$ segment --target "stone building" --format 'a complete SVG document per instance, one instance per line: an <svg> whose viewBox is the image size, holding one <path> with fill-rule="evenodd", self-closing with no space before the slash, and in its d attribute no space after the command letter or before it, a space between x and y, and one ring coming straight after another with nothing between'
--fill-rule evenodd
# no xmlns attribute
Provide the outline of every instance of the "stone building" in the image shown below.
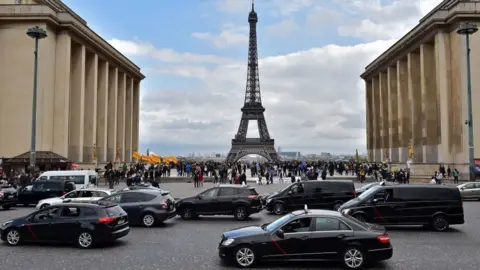
<svg viewBox="0 0 480 270"><path fill-rule="evenodd" d="M76 163L88 165L94 163L95 151L98 164L110 161L130 161L134 150L138 148L139 140L139 110L140 82L144 77L137 66L89 28L84 20L59 0L0 0L0 156L11 157L30 150L33 85L34 40L26 35L27 29L38 26L46 30L49 37L39 40L39 49L36 147L38 151L51 151L69 158Z"/></svg>
<svg viewBox="0 0 480 270"><path fill-rule="evenodd" d="M455 32L461 22L471 22L477 24L480 20L480 0L445 0L421 20L417 26L366 67L362 76L366 85L367 145L369 159L376 162L387 161L405 168L409 155L409 147L413 148L412 168L413 174L422 175L432 175L440 164L458 169L463 173L468 173L468 126L464 125L467 119L466 38ZM470 36L471 43L473 116L475 151L475 157L480 157L480 117L480 107L474 105L480 100L480 61L480 34Z"/></svg>

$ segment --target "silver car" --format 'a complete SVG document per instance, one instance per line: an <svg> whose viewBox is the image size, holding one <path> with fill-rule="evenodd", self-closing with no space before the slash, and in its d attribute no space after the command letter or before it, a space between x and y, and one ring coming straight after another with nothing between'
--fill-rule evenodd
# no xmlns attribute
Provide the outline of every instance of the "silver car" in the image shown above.
<svg viewBox="0 0 480 270"><path fill-rule="evenodd" d="M51 198L40 200L36 206L37 210L53 205L61 204L65 202L80 203L89 203L94 202L104 197L111 195L114 191L110 190L92 189L84 189L74 190L60 197Z"/></svg>
<svg viewBox="0 0 480 270"><path fill-rule="evenodd" d="M480 182L468 182L470 183L466 183L456 186L459 188L461 195L463 199L480 199Z"/></svg>

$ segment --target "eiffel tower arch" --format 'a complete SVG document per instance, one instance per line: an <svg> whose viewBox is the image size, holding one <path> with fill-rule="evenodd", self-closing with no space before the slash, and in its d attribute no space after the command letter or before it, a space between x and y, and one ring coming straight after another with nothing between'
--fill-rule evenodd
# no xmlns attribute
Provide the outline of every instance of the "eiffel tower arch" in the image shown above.
<svg viewBox="0 0 480 270"><path fill-rule="evenodd" d="M257 40L256 25L258 21L258 16L254 9L254 5L252 2L252 9L248 17L248 21L250 26L247 75L246 90L244 104L241 110L242 115L239 127L234 139L232 139L232 147L225 161L231 163L238 161L243 156L251 154L256 154L265 158L270 162L279 162L280 159L274 145L274 139L270 138L264 114L265 109L262 105L261 98L259 78ZM253 121L257 121L259 133L259 138L247 138L247 134L249 121Z"/></svg>

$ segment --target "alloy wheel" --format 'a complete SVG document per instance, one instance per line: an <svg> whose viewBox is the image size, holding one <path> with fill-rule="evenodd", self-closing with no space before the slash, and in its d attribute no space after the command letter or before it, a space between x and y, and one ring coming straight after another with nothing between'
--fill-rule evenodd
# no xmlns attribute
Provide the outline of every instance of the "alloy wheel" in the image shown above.
<svg viewBox="0 0 480 270"><path fill-rule="evenodd" d="M154 217L150 214L145 214L147 215L144 215L143 219L143 223L146 227L150 227L154 225L155 221Z"/></svg>
<svg viewBox="0 0 480 270"><path fill-rule="evenodd" d="M237 250L236 255L235 254L236 262L242 267L248 267L252 265L255 259L255 257L254 252L249 248L247 247L243 247Z"/></svg>
<svg viewBox="0 0 480 270"><path fill-rule="evenodd" d="M93 241L92 237L89 232L84 232L80 234L78 238L78 243L80 247L84 248L88 248L92 245Z"/></svg>
<svg viewBox="0 0 480 270"><path fill-rule="evenodd" d="M274 210L273 212L278 215L279 215L283 214L284 210L284 206L282 204L278 203L274 205Z"/></svg>
<svg viewBox="0 0 480 270"><path fill-rule="evenodd" d="M334 211L338 211L338 209L342 206L340 205L342 204L338 203L334 205L333 209Z"/></svg>
<svg viewBox="0 0 480 270"><path fill-rule="evenodd" d="M244 207L237 207L235 211L235 218L238 220L242 220L246 219L247 215L246 208Z"/></svg>
<svg viewBox="0 0 480 270"><path fill-rule="evenodd" d="M183 215L181 215L183 219L191 219L193 215L192 214L192 209L188 208L184 208L186 209L183 209L182 214Z"/></svg>
<svg viewBox="0 0 480 270"><path fill-rule="evenodd" d="M433 221L433 227L438 231L445 231L448 227L449 225L445 218L442 216L436 216Z"/></svg>
<svg viewBox="0 0 480 270"><path fill-rule="evenodd" d="M346 266L350 269L357 269L361 267L364 261L364 260L362 252L355 248L349 248L345 253L344 258L344 262Z"/></svg>
<svg viewBox="0 0 480 270"><path fill-rule="evenodd" d="M14 229L11 229L7 234L7 242L8 244L14 246L12 245L17 245L20 241L20 235L18 231Z"/></svg>

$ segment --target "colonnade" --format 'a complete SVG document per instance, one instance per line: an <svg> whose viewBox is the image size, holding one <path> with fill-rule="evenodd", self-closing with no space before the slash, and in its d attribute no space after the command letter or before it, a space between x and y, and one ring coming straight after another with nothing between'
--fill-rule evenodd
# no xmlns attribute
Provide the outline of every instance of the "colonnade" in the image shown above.
<svg viewBox="0 0 480 270"><path fill-rule="evenodd" d="M56 70L63 76L57 76L55 84L55 109L65 113L54 116L54 152L66 154L70 160L79 163L103 162L116 161L130 161L132 157L132 152L138 148L139 138L139 90L140 78L136 78L123 69L118 67L114 61L110 61L102 57L82 44L72 39L67 32L57 34L56 61Z"/></svg>

